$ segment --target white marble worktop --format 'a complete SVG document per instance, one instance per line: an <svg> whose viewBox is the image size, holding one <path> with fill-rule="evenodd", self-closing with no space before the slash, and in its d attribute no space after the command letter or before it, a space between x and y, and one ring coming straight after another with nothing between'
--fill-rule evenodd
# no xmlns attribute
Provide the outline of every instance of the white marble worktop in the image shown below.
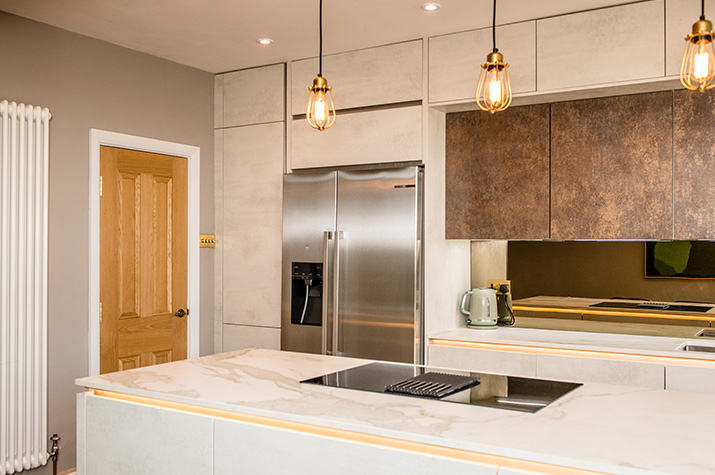
<svg viewBox="0 0 715 475"><path fill-rule="evenodd" d="M715 459L711 454L715 433L715 413L709 410L715 403L713 395L588 383L534 414L385 394L300 384L302 380L367 363L363 360L264 350L244 350L103 375L78 379L77 385L94 389L101 389L286 420L378 435L508 457L617 474L667 473L674 474L715 474Z"/></svg>
<svg viewBox="0 0 715 475"><path fill-rule="evenodd" d="M690 338L662 337L656 336L578 331L515 327L493 327L488 329L459 328L429 335L429 339L449 340L459 342L468 342L541 347L645 355L707 360L715 360L715 353L680 350L684 345L691 344L715 348L715 339L694 337ZM517 321L524 318L517 316Z"/></svg>

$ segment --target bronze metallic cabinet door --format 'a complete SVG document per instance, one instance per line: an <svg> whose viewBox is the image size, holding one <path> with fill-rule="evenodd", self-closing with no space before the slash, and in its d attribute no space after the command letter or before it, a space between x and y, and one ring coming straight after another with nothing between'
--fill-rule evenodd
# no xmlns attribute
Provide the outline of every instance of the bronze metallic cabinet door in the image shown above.
<svg viewBox="0 0 715 475"><path fill-rule="evenodd" d="M497 114L490 114L477 111L447 114L446 126L446 238L451 239L549 239L549 104L512 107Z"/></svg>

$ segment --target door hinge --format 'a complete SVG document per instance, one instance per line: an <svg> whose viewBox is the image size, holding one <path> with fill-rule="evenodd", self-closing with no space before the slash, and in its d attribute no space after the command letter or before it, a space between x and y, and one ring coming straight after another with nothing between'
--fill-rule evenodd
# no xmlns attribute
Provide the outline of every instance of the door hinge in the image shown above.
<svg viewBox="0 0 715 475"><path fill-rule="evenodd" d="M100 198L102 196L103 186L102 180L102 176L100 174L99 181L99 194Z"/></svg>
<svg viewBox="0 0 715 475"><path fill-rule="evenodd" d="M99 322L101 325L102 321L102 304L100 301L99 306Z"/></svg>

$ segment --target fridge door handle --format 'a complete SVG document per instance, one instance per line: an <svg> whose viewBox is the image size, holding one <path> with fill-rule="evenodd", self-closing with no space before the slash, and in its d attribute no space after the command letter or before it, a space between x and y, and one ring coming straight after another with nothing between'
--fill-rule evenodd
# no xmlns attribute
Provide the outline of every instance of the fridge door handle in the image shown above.
<svg viewBox="0 0 715 475"><path fill-rule="evenodd" d="M330 263L330 251L329 246L333 236L333 231L325 231L323 234L323 267L324 289L322 299L322 336L321 340L322 348L322 354L327 355L331 354L328 349L328 325L330 321L330 316L329 305L331 302L332 289L333 285L332 278L332 267Z"/></svg>
<svg viewBox="0 0 715 475"><path fill-rule="evenodd" d="M332 278L333 284L333 290L332 294L333 300L332 306L333 310L332 333L332 347L333 355L340 356L342 354L339 350L339 331L340 325L339 316L339 296L340 256L340 241L345 238L345 233L342 231L336 231L334 235L334 245L333 249L334 253L333 262L333 274Z"/></svg>

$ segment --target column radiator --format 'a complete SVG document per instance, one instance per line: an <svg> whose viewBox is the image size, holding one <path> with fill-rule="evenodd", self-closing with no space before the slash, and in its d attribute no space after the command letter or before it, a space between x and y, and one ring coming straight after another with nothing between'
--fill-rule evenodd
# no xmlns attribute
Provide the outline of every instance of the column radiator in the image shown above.
<svg viewBox="0 0 715 475"><path fill-rule="evenodd" d="M0 338L0 475L12 474L47 464L47 333L48 203L48 150L50 113L48 109L5 101L0 103Z"/></svg>

